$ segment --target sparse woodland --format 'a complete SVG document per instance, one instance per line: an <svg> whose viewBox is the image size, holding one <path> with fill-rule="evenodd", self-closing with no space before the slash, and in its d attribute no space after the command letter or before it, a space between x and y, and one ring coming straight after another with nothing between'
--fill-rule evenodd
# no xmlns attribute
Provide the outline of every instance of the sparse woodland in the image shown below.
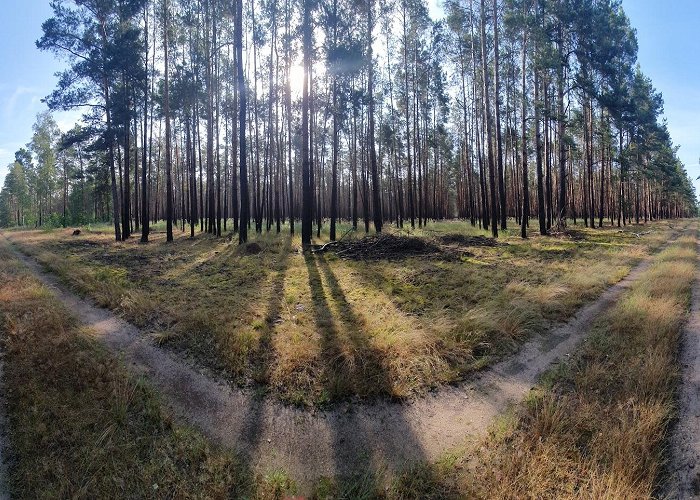
<svg viewBox="0 0 700 500"><path fill-rule="evenodd" d="M438 7L421 0L53 0L36 46L66 63L27 142L9 166L0 199L0 498L184 498L319 499L688 498L700 483L700 277L696 191L667 128L661 95L637 63L637 35L618 0L446 0ZM59 112L79 110L82 117L70 130L58 127Z"/></svg>
<svg viewBox="0 0 700 500"><path fill-rule="evenodd" d="M38 117L32 140L17 153L0 196L0 225L59 226L112 220L117 241L138 233L145 243L153 221L166 221L169 240L174 227L191 234L237 232L240 243L247 241L249 231L300 231L305 245L328 224L331 240L337 239L338 220L350 220L354 228L381 231L383 224L422 226L428 220L460 217L496 234L508 224L535 225L543 235L572 222L592 227L694 215L695 194L662 117L663 99L636 63L637 39L618 0L449 0L444 3L444 19L433 21L423 0L348 1L344 0L180 0L54 1L54 16L44 22L38 48L55 54L68 64L46 101L52 110L85 109L81 124L62 134L48 112Z"/></svg>

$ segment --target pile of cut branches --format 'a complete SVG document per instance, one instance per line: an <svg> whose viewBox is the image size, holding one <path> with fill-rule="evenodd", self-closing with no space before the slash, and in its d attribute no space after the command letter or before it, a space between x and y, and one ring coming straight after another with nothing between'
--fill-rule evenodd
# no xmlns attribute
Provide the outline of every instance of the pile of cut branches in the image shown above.
<svg viewBox="0 0 700 500"><path fill-rule="evenodd" d="M423 257L450 260L459 258L459 253L445 249L430 241L423 238L403 236L388 234L380 234L362 238L352 239L337 242L326 248L333 251L341 258L355 260L398 260L413 257Z"/></svg>

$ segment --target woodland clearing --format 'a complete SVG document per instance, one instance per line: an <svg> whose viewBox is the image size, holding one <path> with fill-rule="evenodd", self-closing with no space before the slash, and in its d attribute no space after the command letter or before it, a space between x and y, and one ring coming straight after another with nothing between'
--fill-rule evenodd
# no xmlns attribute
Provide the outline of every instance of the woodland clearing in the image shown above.
<svg viewBox="0 0 700 500"><path fill-rule="evenodd" d="M398 259L348 258L348 249L369 255L377 238L362 246L362 236L347 237L337 255L334 250L320 254L300 254L298 238L264 233L243 247L212 238L177 238L173 245L162 245L163 233L153 233L153 245L142 245L135 239L115 244L107 231L86 230L79 236L71 236L72 230L8 232L8 238L79 293L112 310L155 337L157 342L181 353L239 385L251 385L291 403L307 406L324 406L348 399L382 397L404 399L446 384L455 383L517 349L524 340L571 316L577 309L623 277L637 263L668 239L673 230L667 222L641 228L580 230L554 238L533 236L525 242L515 235L502 237L497 245L482 232L460 223L436 223L419 232L391 236L392 240L416 242L412 245L392 245L406 252ZM415 244L432 255L415 255Z"/></svg>
<svg viewBox="0 0 700 500"><path fill-rule="evenodd" d="M620 284L577 315L577 319L553 332L555 341L545 336L525 343L517 355L494 366L472 383L411 400L408 404L384 402L337 407L320 418L326 422L319 427L316 412L280 405L268 396L262 404L255 391L247 390L248 400L231 400L231 394L246 394L218 385L219 394L204 396L192 385L181 386L177 371L170 371L168 358L200 380L215 380L216 373L205 374L191 367L197 357L183 364L179 351L168 353L153 346L160 354L136 369L161 393L169 412L195 427L226 449L238 449L251 469L239 474L236 481L219 484L223 489L245 487L254 496L302 491L320 498L366 496L395 498L488 496L489 488L497 488L504 474L513 480L501 488L502 496L512 496L528 490L565 495L574 491L637 493L654 491L663 461L660 444L674 409L669 405L675 372L670 371L665 379L653 382L658 373L646 373L648 366L640 367L642 377L629 378L630 382L648 381L653 386L644 393L660 398L651 422L637 422L648 413L631 412L629 426L650 424L644 447L633 450L646 452L646 461L620 480L619 473L631 464L608 466L605 448L592 458L578 456L573 448L563 455L571 463L553 464L548 452L559 454L562 449L540 449L529 439L534 424L553 446L576 441L571 435L581 431L581 425L568 426L573 415L588 416L605 408L630 391L626 384L609 389L614 397L601 396L598 379L588 380L581 390L590 392L591 408L567 393L578 386L572 370L597 370L598 357L608 358L610 335L624 335L624 323L609 321L638 293L643 304L635 304L653 314L653 308L678 304L668 312L674 319L652 317L648 330L668 332L662 362L676 341L694 270L694 239L685 236L658 255L641 266ZM74 295L68 305L118 352L122 351L126 362L137 366L143 345L154 345L140 331L122 322L138 338L127 341L109 338L112 321L121 322L104 311L105 317L86 317L81 307L94 308ZM289 434L311 436L310 449L326 449L310 456L318 461L310 474L295 466L292 449L299 451L300 441L290 441ZM534 473L553 474L540 461L570 474L557 480L539 482L539 490L508 489L520 484L522 488L535 488L535 483L524 485L521 479ZM643 338L639 347L624 339L631 352L620 350L621 370L630 370L629 363L639 363L639 353L652 339ZM23 258L65 302L70 292L25 257ZM554 362L574 354L577 342L590 333L591 339L568 361L558 365L536 386L537 376ZM337 468L337 464L359 457L366 462L364 467ZM566 425L551 425L538 419L567 418ZM191 417L196 409L207 416L208 423ZM615 429L629 448L628 430ZM233 408L251 408L242 418ZM164 385L163 378L175 379L178 384ZM404 453L409 447L419 450L418 454ZM585 406L570 408L574 399ZM364 432L360 440L355 439L359 428ZM438 447L425 445L443 439ZM572 474L572 463L582 474ZM474 481L476 476L489 478L482 482ZM177 389L187 389L177 398ZM467 406L471 411L454 411ZM556 415L542 414L543 409Z"/></svg>

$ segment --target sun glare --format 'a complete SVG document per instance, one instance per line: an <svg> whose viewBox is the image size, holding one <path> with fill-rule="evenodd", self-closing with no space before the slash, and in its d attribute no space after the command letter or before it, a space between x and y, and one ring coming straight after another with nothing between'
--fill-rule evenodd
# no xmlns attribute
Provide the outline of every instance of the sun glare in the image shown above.
<svg viewBox="0 0 700 500"><path fill-rule="evenodd" d="M303 66L300 64L293 64L290 69L290 85L292 94L294 97L298 97L302 96L304 80L305 72Z"/></svg>

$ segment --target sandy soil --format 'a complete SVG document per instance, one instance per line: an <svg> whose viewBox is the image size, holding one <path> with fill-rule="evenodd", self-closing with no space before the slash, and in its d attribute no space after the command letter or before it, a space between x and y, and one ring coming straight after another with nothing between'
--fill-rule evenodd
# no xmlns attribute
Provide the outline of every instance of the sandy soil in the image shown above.
<svg viewBox="0 0 700 500"><path fill-rule="evenodd" d="M23 261L81 321L90 326L111 350L121 354L136 372L144 374L161 393L165 402L177 419L199 429L216 443L240 451L257 470L285 469L304 491L321 476L347 475L372 470L396 471L415 461L434 460L444 453L485 435L494 417L522 399L535 383L539 375L553 363L570 355L585 336L593 320L613 304L623 292L650 264L649 258L637 266L626 278L603 293L596 301L581 309L571 321L525 343L516 355L476 375L473 380L454 387L447 387L421 398L404 403L382 401L362 404L344 404L330 411L312 411L286 406L270 398L257 398L252 391L233 387L217 380L205 371L154 345L146 335L108 310L99 308L71 292L30 258L15 252ZM697 330L700 333L700 307L695 299Z"/></svg>
<svg viewBox="0 0 700 500"><path fill-rule="evenodd" d="M680 357L682 372L682 382L679 394L679 404L678 419L671 440L671 458L667 491L668 497L681 499L692 498L700 498L700 267L693 287L690 314L683 333ZM700 253L700 240L697 248Z"/></svg>

